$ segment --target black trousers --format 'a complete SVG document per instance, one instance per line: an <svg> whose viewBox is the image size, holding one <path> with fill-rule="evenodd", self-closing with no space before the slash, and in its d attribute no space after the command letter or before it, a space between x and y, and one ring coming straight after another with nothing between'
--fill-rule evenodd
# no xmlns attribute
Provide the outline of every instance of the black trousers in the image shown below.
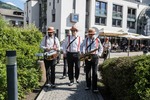
<svg viewBox="0 0 150 100"><path fill-rule="evenodd" d="M45 60L44 58L44 62L46 71L46 83L56 84L55 83L55 69L56 63L56 59L52 60Z"/></svg>
<svg viewBox="0 0 150 100"><path fill-rule="evenodd" d="M65 57L63 57L64 66L63 69L63 76L66 76L67 74L67 58Z"/></svg>
<svg viewBox="0 0 150 100"><path fill-rule="evenodd" d="M87 87L89 87L90 89L91 85L91 69L92 71L92 88L93 90L97 89L97 77L98 63L98 59L99 59L97 55L96 54L92 54L92 60L91 61L85 60L85 65L86 69L85 67L86 73L86 83Z"/></svg>
<svg viewBox="0 0 150 100"><path fill-rule="evenodd" d="M73 52L68 52L67 55L68 71L68 74L70 82L74 82L74 69L73 71L74 67L75 64L75 76L76 80L78 80L80 71L80 64L79 53L78 52L76 53L77 52L71 53Z"/></svg>

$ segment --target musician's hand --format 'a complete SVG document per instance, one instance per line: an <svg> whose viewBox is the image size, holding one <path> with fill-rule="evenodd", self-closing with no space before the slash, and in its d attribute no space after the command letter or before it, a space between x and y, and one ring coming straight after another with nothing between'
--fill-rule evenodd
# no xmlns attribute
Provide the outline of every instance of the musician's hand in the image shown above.
<svg viewBox="0 0 150 100"><path fill-rule="evenodd" d="M82 58L84 55L82 51L80 55Z"/></svg>
<svg viewBox="0 0 150 100"><path fill-rule="evenodd" d="M46 50L47 52L51 50L50 48L46 48Z"/></svg>
<svg viewBox="0 0 150 100"><path fill-rule="evenodd" d="M53 50L57 51L58 49L59 48L55 48L54 46Z"/></svg>

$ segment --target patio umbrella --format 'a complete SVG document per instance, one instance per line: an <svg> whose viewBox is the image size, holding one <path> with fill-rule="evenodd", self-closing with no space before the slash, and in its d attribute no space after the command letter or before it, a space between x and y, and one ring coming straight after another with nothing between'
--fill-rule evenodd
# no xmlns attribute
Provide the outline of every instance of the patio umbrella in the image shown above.
<svg viewBox="0 0 150 100"><path fill-rule="evenodd" d="M148 39L150 39L150 37L142 35L135 36L137 37L137 38L145 40Z"/></svg>
<svg viewBox="0 0 150 100"><path fill-rule="evenodd" d="M122 31L110 31L102 29L98 32L100 32L100 36L115 37L122 36L122 35L126 35L128 34Z"/></svg>
<svg viewBox="0 0 150 100"><path fill-rule="evenodd" d="M129 52L130 48L129 50L130 40L138 40L139 38L131 34L127 34L129 35L124 35L119 37L124 37L128 39L128 48L127 53L128 51L128 55L129 57Z"/></svg>
<svg viewBox="0 0 150 100"><path fill-rule="evenodd" d="M136 36L138 39L139 37L140 43L141 46L141 40L146 40L150 39L150 37L142 35ZM140 49L141 51L141 47L140 45Z"/></svg>

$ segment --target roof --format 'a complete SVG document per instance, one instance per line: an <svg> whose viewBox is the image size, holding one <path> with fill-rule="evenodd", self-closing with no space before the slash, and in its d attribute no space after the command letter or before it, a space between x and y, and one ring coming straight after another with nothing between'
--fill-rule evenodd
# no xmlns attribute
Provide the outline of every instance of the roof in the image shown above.
<svg viewBox="0 0 150 100"><path fill-rule="evenodd" d="M7 9L0 8L0 14L4 16L8 16L17 17L23 17L24 15L23 16L23 11L20 11Z"/></svg>

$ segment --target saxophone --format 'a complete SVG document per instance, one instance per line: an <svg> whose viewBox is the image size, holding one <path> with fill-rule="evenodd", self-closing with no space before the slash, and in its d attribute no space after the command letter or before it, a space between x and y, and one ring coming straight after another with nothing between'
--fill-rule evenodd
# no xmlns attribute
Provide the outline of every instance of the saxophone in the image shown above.
<svg viewBox="0 0 150 100"><path fill-rule="evenodd" d="M83 56L80 56L80 60L82 61L86 60L91 61L92 59L91 53L92 53L99 49L100 48L97 48L93 50L84 54Z"/></svg>
<svg viewBox="0 0 150 100"><path fill-rule="evenodd" d="M104 49L103 54L107 54L108 52L108 47L104 47Z"/></svg>

